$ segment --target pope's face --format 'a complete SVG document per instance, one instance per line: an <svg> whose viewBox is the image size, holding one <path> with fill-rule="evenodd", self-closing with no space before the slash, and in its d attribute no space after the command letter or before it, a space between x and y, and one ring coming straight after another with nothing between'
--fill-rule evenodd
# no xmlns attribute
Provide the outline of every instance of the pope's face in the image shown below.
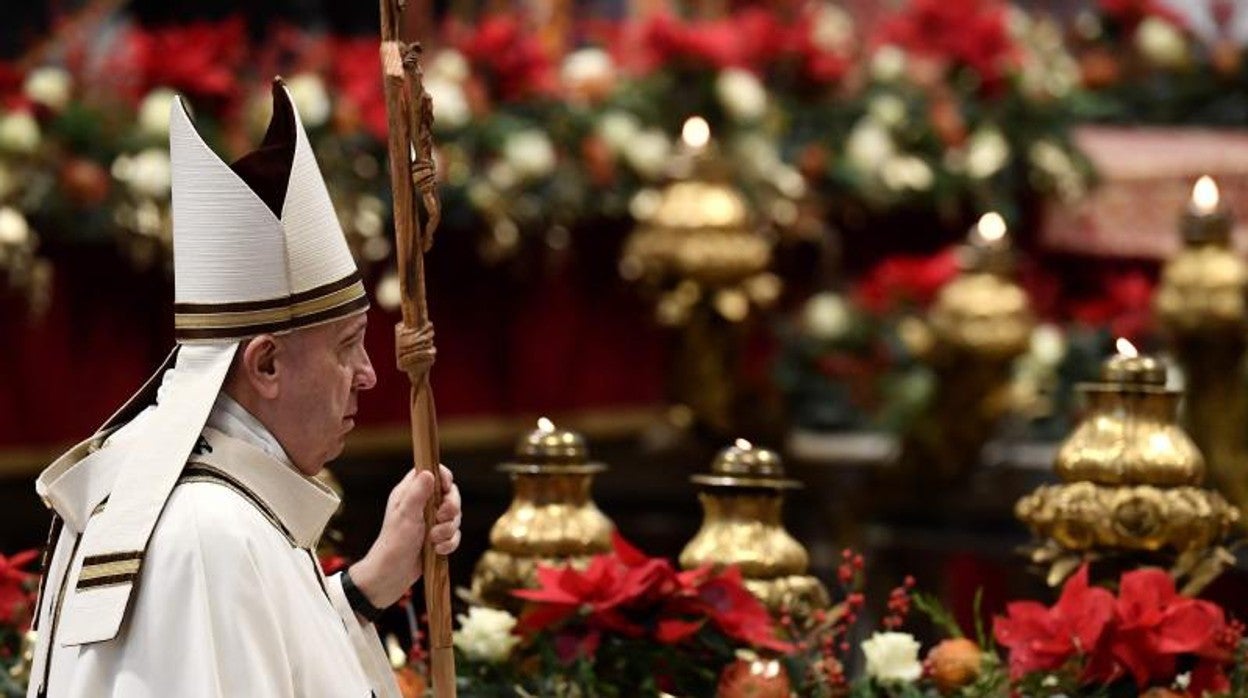
<svg viewBox="0 0 1248 698"><path fill-rule="evenodd" d="M298 469L306 475L314 475L342 452L347 433L354 427L359 391L370 389L376 384L376 375L364 346L367 319L363 314L295 332L283 338L280 398L281 429L272 430Z"/></svg>

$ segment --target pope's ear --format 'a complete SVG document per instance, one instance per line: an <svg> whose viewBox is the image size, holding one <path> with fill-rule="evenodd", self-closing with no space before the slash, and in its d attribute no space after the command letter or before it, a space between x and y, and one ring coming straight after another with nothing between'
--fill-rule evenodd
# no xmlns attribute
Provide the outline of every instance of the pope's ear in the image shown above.
<svg viewBox="0 0 1248 698"><path fill-rule="evenodd" d="M276 337L265 334L253 338L241 348L241 358L239 365L244 378L256 393L263 398L272 399L278 397L277 362L279 347Z"/></svg>

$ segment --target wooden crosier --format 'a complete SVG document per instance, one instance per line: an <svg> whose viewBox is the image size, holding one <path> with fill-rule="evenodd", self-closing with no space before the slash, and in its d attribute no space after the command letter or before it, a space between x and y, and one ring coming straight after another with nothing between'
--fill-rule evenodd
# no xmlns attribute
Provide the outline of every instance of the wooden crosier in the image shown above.
<svg viewBox="0 0 1248 698"><path fill-rule="evenodd" d="M428 313L425 279L424 255L431 247L440 218L440 203L437 197L432 145L432 105L424 88L420 64L421 44L401 41L399 31L405 0L381 0L381 59L389 128L388 151L394 202L394 217L401 300L402 320L396 327L396 356L399 368L407 374L411 385L410 408L414 468L433 472L436 484L425 513L426 530L431 530L441 500L437 420L429 375L435 356L433 328ZM454 658L452 644L449 571L446 557L437 554L433 545L426 540L422 551L426 605L429 623L430 667L433 691L440 698L452 698L456 695ZM415 199L419 190L424 216L423 224Z"/></svg>

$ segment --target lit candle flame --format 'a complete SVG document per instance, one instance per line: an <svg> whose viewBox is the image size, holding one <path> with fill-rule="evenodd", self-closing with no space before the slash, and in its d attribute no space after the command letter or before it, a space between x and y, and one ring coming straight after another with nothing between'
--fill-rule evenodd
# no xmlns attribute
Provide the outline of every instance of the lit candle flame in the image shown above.
<svg viewBox="0 0 1248 698"><path fill-rule="evenodd" d="M1198 179L1193 188L1191 200L1193 209L1196 213L1209 214L1217 210L1221 198L1217 184L1210 176L1204 175Z"/></svg>
<svg viewBox="0 0 1248 698"><path fill-rule="evenodd" d="M682 139L687 146L694 149L700 149L704 147L708 144L710 137L710 130L708 122L703 118L699 116L695 116L686 120L682 129Z"/></svg>
<svg viewBox="0 0 1248 698"><path fill-rule="evenodd" d="M537 423L539 431L546 432L555 432L555 425L551 420L545 417L540 417Z"/></svg>
<svg viewBox="0 0 1248 698"><path fill-rule="evenodd" d="M995 243L1001 240L1005 237L1007 230L1006 224L1002 216L996 212L991 212L983 214L976 225L976 231L979 237L983 242L991 244Z"/></svg>
<svg viewBox="0 0 1248 698"><path fill-rule="evenodd" d="M736 449L745 450L751 450L753 446L750 441L742 438L738 438L735 442Z"/></svg>
<svg viewBox="0 0 1248 698"><path fill-rule="evenodd" d="M1125 338L1120 337L1116 341L1116 348L1118 353L1123 356L1130 358L1138 357L1138 351L1132 343Z"/></svg>

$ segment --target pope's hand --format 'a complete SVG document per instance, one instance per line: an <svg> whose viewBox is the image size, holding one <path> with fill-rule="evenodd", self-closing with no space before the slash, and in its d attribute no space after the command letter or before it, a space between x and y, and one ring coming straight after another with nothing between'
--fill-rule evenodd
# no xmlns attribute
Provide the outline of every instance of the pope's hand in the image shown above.
<svg viewBox="0 0 1248 698"><path fill-rule="evenodd" d="M417 472L413 470L393 489L389 497L380 533L366 555L349 569L351 579L376 608L385 608L395 603L422 575L422 544L425 539L424 509L432 493L434 476L427 471ZM442 501L435 517L435 523L428 536L438 554L449 555L460 543L461 501L458 488L454 483L451 471L440 465Z"/></svg>

